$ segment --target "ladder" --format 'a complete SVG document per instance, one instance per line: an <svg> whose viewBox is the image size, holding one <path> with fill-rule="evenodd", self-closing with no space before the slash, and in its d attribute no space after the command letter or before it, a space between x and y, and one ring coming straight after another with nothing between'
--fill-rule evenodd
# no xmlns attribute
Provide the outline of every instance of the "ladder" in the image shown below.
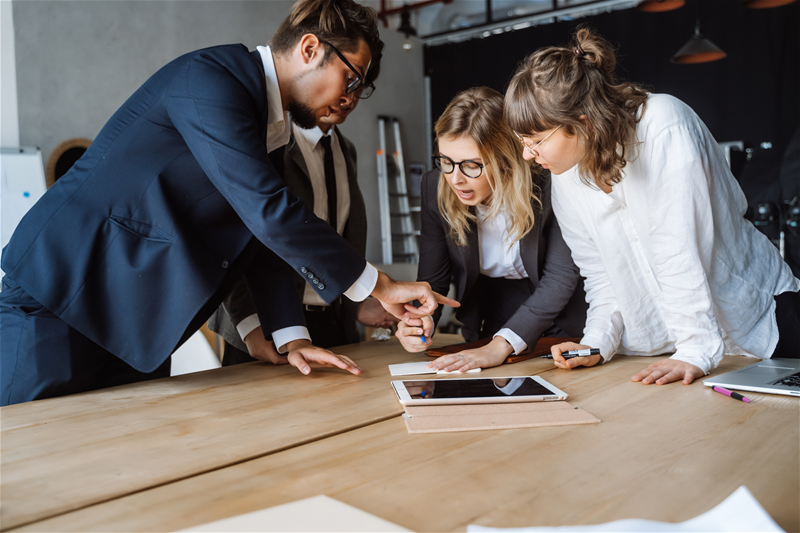
<svg viewBox="0 0 800 533"><path fill-rule="evenodd" d="M417 263L419 255L417 238L421 234L414 226L412 213L420 213L420 206L410 206L400 134L399 120L394 117L378 115L380 148L377 153L379 199L380 203L381 225L382 258L383 264L391 264L396 262ZM386 126L387 122L393 126L393 134L396 149L391 160L387 157L386 140ZM394 252L395 237L402 243L402 251ZM394 190L390 190L390 172L394 179ZM393 218L398 222L393 230Z"/></svg>

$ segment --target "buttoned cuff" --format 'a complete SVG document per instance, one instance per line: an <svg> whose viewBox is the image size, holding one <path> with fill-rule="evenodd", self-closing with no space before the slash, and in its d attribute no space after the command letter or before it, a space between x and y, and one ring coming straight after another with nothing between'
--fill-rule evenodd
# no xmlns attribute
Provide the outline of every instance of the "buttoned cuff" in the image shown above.
<svg viewBox="0 0 800 533"><path fill-rule="evenodd" d="M260 326L260 322L257 313L249 316L236 325L236 328L243 342L247 335Z"/></svg>
<svg viewBox="0 0 800 533"><path fill-rule="evenodd" d="M527 348L527 343L509 328L501 328L492 338L499 336L506 340L512 347L514 351L514 354L518 355Z"/></svg>
<svg viewBox="0 0 800 533"><path fill-rule="evenodd" d="M360 302L366 299L374 290L378 279L378 270L374 266L367 262L364 270L361 275L356 281L344 294L346 296L352 301Z"/></svg>
<svg viewBox="0 0 800 533"><path fill-rule="evenodd" d="M272 333L272 338L277 351L281 354L286 352L285 348L286 344L295 340L302 339L311 340L308 330L305 326L291 326L276 331Z"/></svg>

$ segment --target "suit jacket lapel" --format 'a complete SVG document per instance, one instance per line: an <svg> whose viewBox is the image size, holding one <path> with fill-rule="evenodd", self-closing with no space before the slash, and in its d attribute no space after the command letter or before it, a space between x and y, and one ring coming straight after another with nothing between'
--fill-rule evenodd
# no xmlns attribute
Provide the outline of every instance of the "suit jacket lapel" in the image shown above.
<svg viewBox="0 0 800 533"><path fill-rule="evenodd" d="M467 246L457 247L460 250L466 274L463 288L459 286L458 298L461 298L471 290L478 278L480 271L480 256L478 242L477 225L474 221L470 222L469 229L467 236ZM476 214L475 207L470 207L469 210L472 215Z"/></svg>
<svg viewBox="0 0 800 533"><path fill-rule="evenodd" d="M520 253L522 261L529 278L535 287L538 286L538 282L541 276L539 270L541 264L544 256L546 246L539 246L540 238L540 234L544 225L537 221L537 225L526 235L520 240ZM542 216L541 213L536 213L537 217Z"/></svg>
<svg viewBox="0 0 800 533"><path fill-rule="evenodd" d="M269 120L268 111L269 107L267 99L266 84L266 75L264 71L263 61L261 55L258 51L251 52L251 56L257 65L262 74L261 81L262 81L263 105L259 122L259 135L265 147L266 147L266 143L268 128L268 118Z"/></svg>
<svg viewBox="0 0 800 533"><path fill-rule="evenodd" d="M356 161L351 156L351 150L352 144L341 132L338 127L334 126L346 166L350 198L350 209L347 223L344 228L343 237L361 253L365 254L366 248L367 226L366 210L364 201L358 184L357 177Z"/></svg>
<svg viewBox="0 0 800 533"><path fill-rule="evenodd" d="M286 146L287 162L284 175L284 182L289 187L293 194L303 201L309 208L313 210L314 202L314 194L309 175L309 171L301 150L297 143L293 132L289 142Z"/></svg>

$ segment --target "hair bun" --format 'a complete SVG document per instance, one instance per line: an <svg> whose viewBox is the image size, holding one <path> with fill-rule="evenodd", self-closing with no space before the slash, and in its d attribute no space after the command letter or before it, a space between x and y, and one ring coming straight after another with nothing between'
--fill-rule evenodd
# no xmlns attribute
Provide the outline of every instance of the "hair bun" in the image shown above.
<svg viewBox="0 0 800 533"><path fill-rule="evenodd" d="M608 41L595 32L586 24L581 24L577 29L573 38L573 51L578 57L587 61L599 70L612 75L615 69L616 63L615 54L613 48Z"/></svg>

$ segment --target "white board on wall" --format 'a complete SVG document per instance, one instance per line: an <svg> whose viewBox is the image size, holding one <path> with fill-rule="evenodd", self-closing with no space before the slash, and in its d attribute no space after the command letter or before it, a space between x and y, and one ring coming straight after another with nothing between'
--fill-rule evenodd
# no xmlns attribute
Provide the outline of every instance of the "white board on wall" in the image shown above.
<svg viewBox="0 0 800 533"><path fill-rule="evenodd" d="M7 244L20 221L27 212L46 191L46 186L41 151L37 148L0 148L0 251Z"/></svg>

